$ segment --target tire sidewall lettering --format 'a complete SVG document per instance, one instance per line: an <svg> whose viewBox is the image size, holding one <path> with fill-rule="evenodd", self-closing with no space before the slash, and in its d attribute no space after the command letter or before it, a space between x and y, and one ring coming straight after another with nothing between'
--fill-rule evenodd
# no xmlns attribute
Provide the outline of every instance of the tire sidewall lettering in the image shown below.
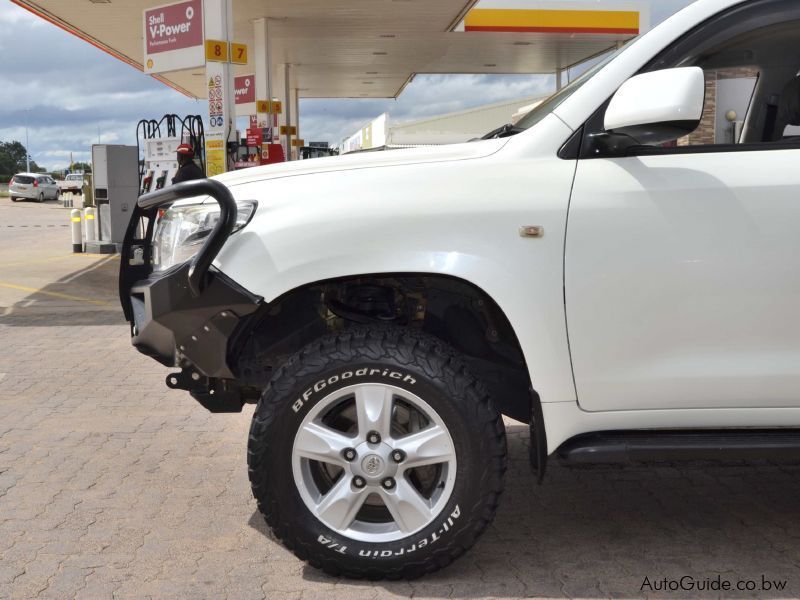
<svg viewBox="0 0 800 600"><path fill-rule="evenodd" d="M397 558L412 554L434 544L443 538L443 536L455 528L457 520L461 515L460 505L456 503L449 511L445 510L433 526L434 530L430 531L430 527L423 531L404 539L390 543L396 547L389 549L382 549L388 544L373 544L363 548L361 543L355 540L345 541L340 540L339 536L319 534L316 541L329 549L344 555L354 555L361 558L378 559Z"/></svg>
<svg viewBox="0 0 800 600"><path fill-rule="evenodd" d="M414 391L418 384L420 374L413 374L409 371L397 368L372 366L368 367L337 369L316 380L312 385L300 391L296 394L291 406L292 411L297 415L303 414L320 399L341 388L360 383L384 383Z"/></svg>

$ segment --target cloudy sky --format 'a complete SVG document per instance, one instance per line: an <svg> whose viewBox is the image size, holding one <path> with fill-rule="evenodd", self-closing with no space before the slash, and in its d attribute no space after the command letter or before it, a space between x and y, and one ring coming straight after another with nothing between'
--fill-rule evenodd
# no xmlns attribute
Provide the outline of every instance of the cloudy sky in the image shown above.
<svg viewBox="0 0 800 600"><path fill-rule="evenodd" d="M27 121L30 152L37 163L52 170L67 167L72 152L74 160L89 161L91 143L135 144L135 125L141 118L157 118L166 113L187 114L205 114L205 102L191 100L112 57L5 0L0 0L0 56L4 56L0 70L0 89L4 89L6 101L0 105L0 141L25 140L25 126ZM303 100L300 108L303 137L307 140L325 140L336 144L371 119L387 111L396 122L464 109L477 105L547 93L554 88L553 78L545 76L417 76L398 100ZM693 0L651 0L653 23L659 22Z"/></svg>

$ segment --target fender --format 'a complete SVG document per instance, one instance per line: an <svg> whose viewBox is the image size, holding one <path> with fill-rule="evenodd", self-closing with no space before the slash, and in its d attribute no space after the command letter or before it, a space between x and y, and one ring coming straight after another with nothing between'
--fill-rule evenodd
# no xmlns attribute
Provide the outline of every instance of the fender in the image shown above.
<svg viewBox="0 0 800 600"><path fill-rule="evenodd" d="M485 291L507 316L520 342L531 379L542 402L577 402L568 349L563 290L563 253L568 201L575 170L575 160L552 161L560 146L573 132L553 115L537 125L537 148L531 148L530 136L519 136L493 155L471 159L393 165L342 171L326 171L230 186L236 199L257 199L260 208L248 227L230 238L215 262L215 266L246 289L270 302L290 291L318 281L382 273L440 274L462 279ZM541 226L545 234L538 238L520 236L520 227Z"/></svg>

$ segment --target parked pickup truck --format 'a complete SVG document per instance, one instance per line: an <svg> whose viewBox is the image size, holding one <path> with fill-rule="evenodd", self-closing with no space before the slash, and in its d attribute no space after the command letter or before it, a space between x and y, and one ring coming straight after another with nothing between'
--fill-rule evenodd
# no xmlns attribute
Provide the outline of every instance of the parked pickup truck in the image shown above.
<svg viewBox="0 0 800 600"><path fill-rule="evenodd" d="M85 176L81 173L73 173L68 175L62 180L58 181L58 183L61 193L71 192L77 194L82 194L85 183Z"/></svg>
<svg viewBox="0 0 800 600"><path fill-rule="evenodd" d="M734 458L800 459L800 139L785 135L788 126L800 123L800 3L795 0L699 0L603 61L518 121L474 143L329 158L251 169L149 193L139 199L123 248L120 293L135 348L172 368L166 386L186 390L211 412L235 412L257 401L249 436L248 469L257 503L273 533L301 558L329 573L358 577L415 577L445 566L469 548L495 515L507 462L503 415L531 424L531 465L542 477L549 456L573 462ZM748 89L739 137L715 133L723 83L735 77Z"/></svg>

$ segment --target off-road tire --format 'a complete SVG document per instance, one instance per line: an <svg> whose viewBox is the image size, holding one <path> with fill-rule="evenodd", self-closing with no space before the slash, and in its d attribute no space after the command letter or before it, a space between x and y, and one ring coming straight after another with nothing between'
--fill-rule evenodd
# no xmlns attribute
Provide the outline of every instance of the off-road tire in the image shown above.
<svg viewBox="0 0 800 600"><path fill-rule="evenodd" d="M275 536L299 558L333 576L375 579L412 579L443 568L470 548L494 517L502 490L506 461L505 428L483 385L471 374L456 352L437 338L402 328L360 327L322 338L299 351L275 372L255 410L249 435L248 456L249 476L258 507ZM313 406L343 382L331 385L318 393L313 393L314 382L338 380L337 374L361 372L364 368L381 373L361 377L359 382L389 384L410 389L411 384L387 377L384 372L408 374L415 382L412 390L429 404L445 422L452 438L457 458L456 479L451 496L435 520L418 532L397 541L374 543L350 539L327 527L310 512L299 494L292 472L292 449L298 426Z"/></svg>

